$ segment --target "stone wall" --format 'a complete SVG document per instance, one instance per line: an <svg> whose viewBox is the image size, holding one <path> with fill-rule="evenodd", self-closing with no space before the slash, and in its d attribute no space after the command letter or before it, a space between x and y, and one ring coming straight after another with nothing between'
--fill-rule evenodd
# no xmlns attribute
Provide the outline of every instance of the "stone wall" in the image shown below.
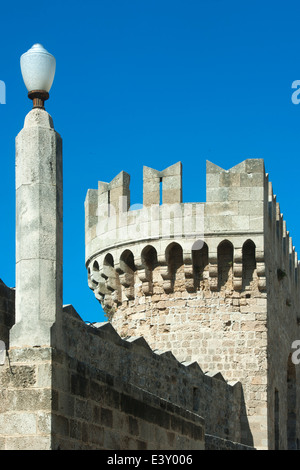
<svg viewBox="0 0 300 470"><path fill-rule="evenodd" d="M215 451L218 450L224 451L227 450L256 450L252 447L248 446L220 438L206 434L205 437L205 450Z"/></svg>
<svg viewBox="0 0 300 470"><path fill-rule="evenodd" d="M116 374L116 370L121 364L126 367L125 363L128 359L125 354L120 356L111 340L109 332L99 337L93 329L76 321L72 326L79 326L80 333L70 328L70 339L80 342L79 334L86 330L86 334L90 336L90 345L85 345L87 352L93 359L88 359L80 353L74 357L67 353L60 352L55 359L55 367L56 373L53 384L54 393L53 424L52 433L53 437L52 444L52 449L81 449L85 450L94 449L130 450L173 449L204 449L204 420L197 414L167 401L160 397L127 381L128 377ZM104 348L114 359L115 367L103 366L105 359L101 353ZM69 325L75 320L68 317ZM106 337L106 345L102 344ZM78 344L79 348L85 346ZM140 359L138 353L136 359Z"/></svg>
<svg viewBox="0 0 300 470"><path fill-rule="evenodd" d="M115 235L109 238L109 242L99 233L97 220L109 224L110 217L98 207L98 219L90 219L89 213L97 213L95 208L96 198L89 195L86 202L86 243L89 284L102 304L112 324L122 337L143 336L152 349L170 349L178 361L196 361L204 371L220 371L227 381L242 381L246 407L244 421L251 424L256 436L255 445L262 448L267 447L267 431L265 427L267 400L265 378L267 367L267 313L266 286L264 266L264 203L267 186L263 160L248 160L227 171L209 162L207 166L207 203L181 204L177 198L177 209L168 212L170 219L162 223L165 204L159 207L157 215L160 221L160 236L146 239L134 238L133 234L124 230L116 231L125 219L120 212L116 217ZM242 439L250 439L248 443L252 445L252 436L246 431ZM187 223L188 230L176 231L177 227L182 227ZM134 218L134 211L128 211L127 218ZM172 234L163 231L169 224ZM146 217L142 217L145 223L149 221ZM186 209L190 216L185 216Z"/></svg>
<svg viewBox="0 0 300 470"><path fill-rule="evenodd" d="M271 449L300 449L299 443L300 431L299 427L300 413L299 403L300 391L300 376L299 365L293 363L292 358L293 349L292 345L294 341L300 339L300 332L299 311L300 303L298 262L290 233L287 229L286 224L280 211L280 207L273 192L270 182L268 186L269 192L268 203L266 207L265 226L265 252L267 285L268 333L268 351L269 359L267 380L268 402L268 423L271 431L269 436Z"/></svg>
<svg viewBox="0 0 300 470"><path fill-rule="evenodd" d="M52 381L51 377L52 365L52 348L12 349L8 351L8 356L4 365L0 367L0 450L46 450L51 448L51 432L52 410Z"/></svg>
<svg viewBox="0 0 300 470"><path fill-rule="evenodd" d="M252 434L257 429L258 415L262 417L262 427L266 417L267 395L265 372L267 367L266 349L267 345L266 333L267 327L267 320L265 299L258 292L251 295L249 290L240 293L232 290L228 287L216 292L204 287L196 293L188 293L184 286L184 271L178 268L173 292L166 294L163 289L158 270L153 273L153 279L157 279L153 286L153 296L144 296L138 291L135 298L119 307L112 319L112 323L122 337L142 335L153 349L169 349L179 361L197 362L203 371L220 371L226 381L242 381L246 407L244 419L246 424L253 422ZM246 431L242 442L253 445L252 436ZM260 440L260 446L265 444Z"/></svg>
<svg viewBox="0 0 300 470"><path fill-rule="evenodd" d="M205 419L205 427L211 434L241 442L241 422L240 417L245 413L242 391L239 383L227 384L221 374L211 373L204 374L197 363L181 363L168 351L153 351L142 337L123 339L118 335L112 326L108 323L87 327L74 310L72 305L64 308L65 313L64 340L64 350L68 352L68 356L75 358L83 364L86 370L100 370L118 379L118 383L130 384L133 386L191 413L195 413Z"/></svg>
<svg viewBox="0 0 300 470"><path fill-rule="evenodd" d="M241 417L244 413L242 389L239 383L232 385L226 383L220 374L204 374L197 364L180 364L170 352L153 352L143 338L121 339L109 323L97 325L86 325L71 306L65 306L63 315L61 342L52 347L14 348L10 349L5 364L0 367L0 449L153 449L188 450L205 448L204 440L206 431L224 441L241 442Z"/></svg>

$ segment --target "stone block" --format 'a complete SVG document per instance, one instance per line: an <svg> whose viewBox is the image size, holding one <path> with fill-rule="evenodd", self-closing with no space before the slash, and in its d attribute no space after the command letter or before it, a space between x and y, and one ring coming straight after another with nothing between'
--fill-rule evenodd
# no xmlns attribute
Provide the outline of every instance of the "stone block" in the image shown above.
<svg viewBox="0 0 300 470"><path fill-rule="evenodd" d="M240 185L242 187L246 187L254 189L254 187L264 189L265 178L265 174L259 172L257 173L243 174L239 176L241 176Z"/></svg>
<svg viewBox="0 0 300 470"><path fill-rule="evenodd" d="M208 218L209 228L210 231L216 231L220 232L224 231L228 231L232 230L232 216L228 215L224 215L226 216L211 216Z"/></svg>
<svg viewBox="0 0 300 470"><path fill-rule="evenodd" d="M249 190L249 188L234 187L230 187L228 190L228 199L229 203L232 203L232 201L238 201L236 202L243 201L249 201L250 197Z"/></svg>
<svg viewBox="0 0 300 470"><path fill-rule="evenodd" d="M16 307L18 310L17 322L24 320L30 330L34 329L34 323L39 321L54 322L56 318L57 312L62 306L60 284L62 277L62 273L58 274L57 266L55 261L44 259L23 259L17 263L16 270L17 296L16 294Z"/></svg>
<svg viewBox="0 0 300 470"><path fill-rule="evenodd" d="M221 188L207 188L206 194L206 198L207 202L223 202L229 200L229 188L223 187Z"/></svg>
<svg viewBox="0 0 300 470"><path fill-rule="evenodd" d="M241 215L239 216L232 216L231 221L232 219L232 230L237 231L246 232L244 231L249 231L250 227L249 220L249 216L245 216Z"/></svg>
<svg viewBox="0 0 300 470"><path fill-rule="evenodd" d="M264 175L265 175L264 159L248 159L246 160L245 161L245 172L248 173L260 173Z"/></svg>
<svg viewBox="0 0 300 470"><path fill-rule="evenodd" d="M60 248L62 240L57 238L58 234L57 229L58 224L62 224L62 213L61 208L57 206L57 191L55 186L50 186L43 184L37 184L33 185L22 185L17 191L17 212L18 216L17 220L16 261L40 258L47 259L56 260L59 253L59 259L62 263L62 249Z"/></svg>
<svg viewBox="0 0 300 470"><path fill-rule="evenodd" d="M91 227L97 224L98 220L98 190L95 190L89 189L86 196L85 203L85 212L86 230L87 230Z"/></svg>
<svg viewBox="0 0 300 470"><path fill-rule="evenodd" d="M10 413L0 414L0 427L2 435L11 436L18 436L35 435L37 432L37 421L36 414L32 412L20 412L16 413L12 412Z"/></svg>
<svg viewBox="0 0 300 470"><path fill-rule="evenodd" d="M16 451L19 450L27 450L31 451L42 450L51 450L52 448L51 444L52 444L50 436L23 436L21 437L9 437L6 439L5 450L12 450Z"/></svg>
<svg viewBox="0 0 300 470"><path fill-rule="evenodd" d="M249 219L249 229L255 231L260 230L258 231L263 231L264 225L264 219L262 215L256 216L251 216L250 214Z"/></svg>
<svg viewBox="0 0 300 470"><path fill-rule="evenodd" d="M240 185L240 179L241 175L238 173L227 172L223 171L225 172L220 173L220 178L219 183L220 187L224 186L225 187L239 187Z"/></svg>
<svg viewBox="0 0 300 470"><path fill-rule="evenodd" d="M206 161L206 174L219 174L224 171L224 169L217 165L209 161Z"/></svg>
<svg viewBox="0 0 300 470"><path fill-rule="evenodd" d="M264 210L262 202L258 201L240 201L239 204L239 215L259 216L263 216L263 212Z"/></svg>
<svg viewBox="0 0 300 470"><path fill-rule="evenodd" d="M101 407L100 417L100 421L102 426L112 428L113 426L113 415L112 410Z"/></svg>
<svg viewBox="0 0 300 470"><path fill-rule="evenodd" d="M22 185L41 184L57 185L61 187L62 181L61 156L61 141L60 137L53 129L41 128L24 128L19 134L16 139L16 190Z"/></svg>
<svg viewBox="0 0 300 470"><path fill-rule="evenodd" d="M220 184L220 174L218 173L207 173L206 178L206 187L209 188L219 188Z"/></svg>
<svg viewBox="0 0 300 470"><path fill-rule="evenodd" d="M231 202L228 201L221 203L210 202L206 203L204 208L205 212L205 216L220 216L233 215L237 215L238 213L238 203L237 201Z"/></svg>

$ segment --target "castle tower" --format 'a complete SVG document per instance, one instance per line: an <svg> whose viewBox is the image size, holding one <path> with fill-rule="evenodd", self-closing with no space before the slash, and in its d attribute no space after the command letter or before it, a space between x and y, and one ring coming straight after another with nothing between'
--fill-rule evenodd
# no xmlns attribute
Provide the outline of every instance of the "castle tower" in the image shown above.
<svg viewBox="0 0 300 470"><path fill-rule="evenodd" d="M54 129L52 118L44 109L37 108L31 110L26 117L24 127L16 138L16 293L16 323L11 330L10 341L12 347L51 345L51 327L61 317L62 303L62 143L61 138Z"/></svg>
<svg viewBox="0 0 300 470"><path fill-rule="evenodd" d="M298 372L291 360L292 342L300 337L297 315L299 304L298 263L296 254L261 159L248 159L227 171L207 161L207 197L205 203L182 203L181 162L161 171L144 167L143 209L129 211L124 195L129 196L129 176L122 179L118 176L119 204L110 204L110 188L115 187L115 180L108 184L99 183L99 190L88 190L85 204L86 214L86 263L89 285L102 305L111 323L122 337L143 336L154 351L170 349L179 361L197 361L203 371L219 370L227 381L238 380L242 383L247 414L241 420L249 423L255 447L262 449L295 448L300 436L298 425L300 395L296 380ZM163 204L159 205L161 185Z"/></svg>

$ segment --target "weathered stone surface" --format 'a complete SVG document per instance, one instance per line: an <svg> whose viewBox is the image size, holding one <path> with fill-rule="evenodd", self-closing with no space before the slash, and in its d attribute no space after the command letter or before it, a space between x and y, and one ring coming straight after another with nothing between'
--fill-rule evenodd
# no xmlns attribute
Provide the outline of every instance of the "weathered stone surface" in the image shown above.
<svg viewBox="0 0 300 470"><path fill-rule="evenodd" d="M50 327L58 318L61 314L62 304L62 144L60 136L54 131L52 119L45 110L39 109L33 109L26 117L24 127L16 138L16 218L17 222L16 231L16 325L11 329L10 339L11 345L20 347L25 346L50 345Z"/></svg>
<svg viewBox="0 0 300 470"><path fill-rule="evenodd" d="M159 232L144 231L142 237L133 231L127 232L129 220L125 218L110 229L108 242L105 231L91 226L87 214L86 247L86 259L89 275L89 285L107 312L113 325L122 337L143 336L153 350L170 350L179 361L197 361L203 371L219 371L226 381L241 381L251 436L245 437L248 431L242 430L243 440L260 448L277 446L272 426L266 419L267 410L274 422L274 392L280 389L281 403L285 400L287 384L287 365L292 342L300 334L297 313L299 306L298 267L297 257L264 168L262 159L248 159L227 171L207 161L207 202L202 204L203 216L200 224L196 220L196 213L191 211L187 221L174 210L168 212L159 220ZM159 187L163 174L145 166L144 171L144 206L159 204ZM178 188L179 165L176 178L171 172L165 186L170 192L168 203L158 206L156 214L163 214L163 208L179 201L173 189ZM108 278L101 284L89 268L96 259L101 278L107 256L111 259L113 287ZM132 253L131 266L122 266L122 272L117 268L125 250ZM280 447L287 447L287 429L280 427ZM122 280L125 272L131 273L125 288ZM179 232L173 228L178 223L189 230ZM270 393L273 398L268 400L266 389L268 383L272 384ZM284 274L280 282L276 276L279 267ZM130 211L130 218L135 220L140 212ZM284 418L285 408L280 409L280 423ZM189 204L180 204L181 215ZM109 226L109 217L103 214L103 221ZM192 250L200 240L202 249ZM294 393L300 394L294 379ZM280 370L275 370L275 363L281 363ZM144 252L151 252L151 256L143 257ZM198 202L193 209L201 206Z"/></svg>
<svg viewBox="0 0 300 470"><path fill-rule="evenodd" d="M208 161L207 167L207 203L182 204L181 162L161 171L144 167L144 206L127 212L130 204L129 175L123 171L109 183L99 182L98 190L89 190L86 200L86 258L89 284L104 307L112 323L85 325L71 305L62 310L62 197L61 140L54 130L52 119L44 110L32 110L26 118L24 128L16 140L17 160L16 184L17 192L17 276L16 323L14 317L14 291L0 282L0 334L8 348L4 364L0 366L0 449L131 449L180 450L184 449L245 450L256 448L296 448L299 444L299 376L291 357L291 345L299 333L299 298L297 257L261 160L249 159L226 171ZM161 185L163 205L159 206Z"/></svg>

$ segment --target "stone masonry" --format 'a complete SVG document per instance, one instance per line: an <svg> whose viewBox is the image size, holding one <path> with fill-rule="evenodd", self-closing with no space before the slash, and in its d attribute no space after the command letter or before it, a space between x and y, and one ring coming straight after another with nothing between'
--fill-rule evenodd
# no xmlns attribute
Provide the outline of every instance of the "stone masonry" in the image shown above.
<svg viewBox="0 0 300 470"><path fill-rule="evenodd" d="M220 371L226 381L241 381L245 405L244 413L240 416L242 433L240 442L252 445L259 449L294 449L299 447L299 373L291 358L293 341L299 339L299 288L297 256L261 159L248 159L227 171L208 161L206 179L207 195L205 203L183 203L181 182L182 166L178 163L163 171L144 168L143 208L138 210L130 210L129 174L122 172L110 183L99 182L98 190L89 190L86 199L86 264L88 272L88 282L117 332L124 338L143 336L153 350L171 350L178 361L196 361L203 371ZM160 187L162 187L162 204L160 204Z"/></svg>
<svg viewBox="0 0 300 470"><path fill-rule="evenodd" d="M299 280L297 256L261 159L249 159L228 170L207 162L207 195L205 203L182 203L182 166L179 162L162 171L144 167L143 207L130 210L130 176L122 170L110 183L100 182L97 189L88 191L85 203L86 263L89 285L105 310L109 322L86 324L71 305L62 306L62 222L63 218L62 169L62 139L55 130L51 116L43 109L35 108L25 118L24 127L16 138L16 289L10 288L0 281L0 450L70 450L206 450L299 449L299 372L293 357L293 342L299 339Z"/></svg>
<svg viewBox="0 0 300 470"><path fill-rule="evenodd" d="M122 170L110 183L99 181L98 188L88 190L85 203L86 264L88 284L103 307L109 322L86 324L71 305L63 306L63 210L62 141L41 101L35 99L16 141L16 288L10 288L0 281L0 450L213 450L300 449L300 389L299 370L294 354L294 342L300 343L299 290L299 265L295 249L261 159L248 159L228 170L207 161L206 182L206 202L182 203L182 163L178 162L162 171L143 167L143 205L139 209L130 207L130 175Z"/></svg>
<svg viewBox="0 0 300 470"><path fill-rule="evenodd" d="M203 370L195 360L178 360L166 346L153 350L141 335L120 336L110 323L87 325L71 306L62 306L62 142L54 128L52 119L44 109L35 108L26 115L24 127L16 138L16 289L10 288L0 281L0 332L1 350L0 373L0 450L102 450L156 450L253 449L253 439L247 418L244 393L240 382L235 380L226 381L221 372ZM133 313L136 301L140 304L141 312L151 296L161 296L160 302L165 302L157 276L156 267L151 264L153 251L146 250L144 254L147 259L142 276L142 296L135 293L136 271L131 255L127 251L121 259L118 273L114 269L110 257L106 258L104 278L101 267L93 260L93 287L102 276L107 289L105 305L112 317L117 304L122 309L122 303L118 303L116 284L121 279ZM107 210L106 214L111 222L118 211L125 215L129 207L129 175L123 172L111 183L99 183L99 198ZM181 198L181 165L176 165L162 172L147 170L148 190L153 194L147 203L152 203L161 179L168 197L164 201ZM170 295L179 284L182 292L184 285L179 259L170 252L170 270L166 265L163 274L163 291ZM202 219L203 211L191 204L183 214L175 207L178 221L186 221L190 235L199 229L191 223L191 213ZM92 229L97 219L96 192L90 193L92 200L87 225ZM183 272L191 289L192 273L190 269ZM180 227L172 222L168 228L176 235ZM140 233L147 220L141 220ZM153 230L160 230L160 225L153 224ZM96 294L102 298L102 287ZM129 324L125 334L132 333Z"/></svg>
<svg viewBox="0 0 300 470"><path fill-rule="evenodd" d="M186 450L225 449L247 450L253 448L242 444L242 434L251 436L250 431L243 424L241 417L245 414L242 388L240 382L227 384L221 374L204 374L197 363L181 363L169 352L153 351L142 337L122 339L108 322L100 324L88 325L83 322L73 307L69 305L64 307L62 317L63 341L48 347L8 348L5 364L0 367L0 450L93 450L97 449L130 450Z"/></svg>

